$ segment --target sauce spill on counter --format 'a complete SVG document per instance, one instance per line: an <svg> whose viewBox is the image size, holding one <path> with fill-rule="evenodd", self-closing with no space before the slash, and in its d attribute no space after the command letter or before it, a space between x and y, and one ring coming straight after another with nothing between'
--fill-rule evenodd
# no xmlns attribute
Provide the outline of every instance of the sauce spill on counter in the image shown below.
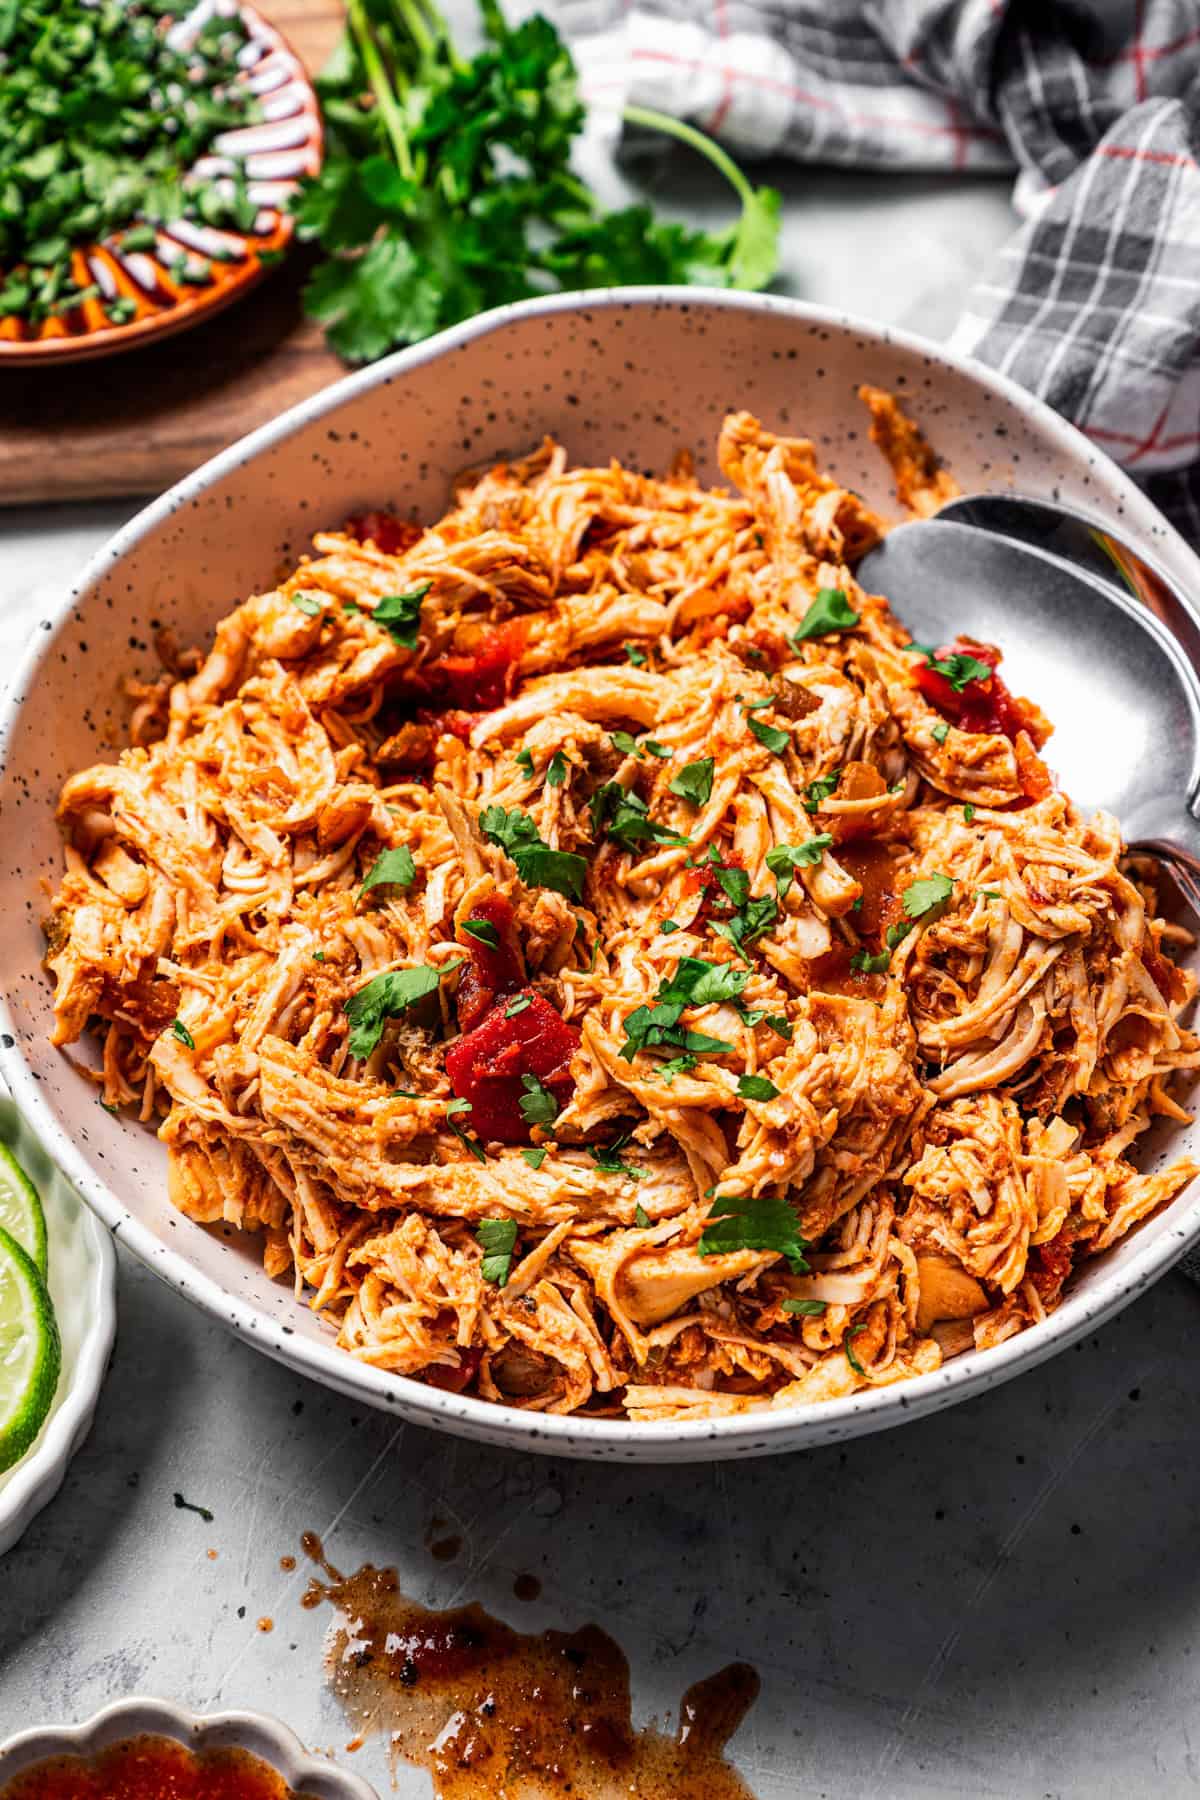
<svg viewBox="0 0 1200 1800"><path fill-rule="evenodd" d="M387 1736L394 1765L400 1759L431 1772L436 1800L644 1800L755 1800L752 1792L724 1755L726 1745L758 1695L758 1676L747 1664L733 1664L687 1690L680 1705L676 1736L632 1725L628 1662L617 1644L595 1624L573 1632L519 1633L475 1604L439 1612L421 1606L400 1592L396 1571L367 1565L345 1576L328 1562L316 1534L305 1533L301 1547L318 1568L301 1601L310 1610L328 1603L335 1613L325 1656L329 1682L357 1733Z"/></svg>
<svg viewBox="0 0 1200 1800"><path fill-rule="evenodd" d="M196 1753L177 1741L154 1735L141 1735L115 1743L91 1757L64 1754L33 1765L0 1790L0 1800L165 1800L304 1800L289 1789L281 1776L258 1757L237 1749L221 1749Z"/></svg>

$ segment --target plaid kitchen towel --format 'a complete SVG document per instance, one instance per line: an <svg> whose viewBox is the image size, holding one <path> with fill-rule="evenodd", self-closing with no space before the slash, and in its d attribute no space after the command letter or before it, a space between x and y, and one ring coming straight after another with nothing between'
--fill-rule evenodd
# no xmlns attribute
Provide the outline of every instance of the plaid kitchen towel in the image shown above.
<svg viewBox="0 0 1200 1800"><path fill-rule="evenodd" d="M1015 205L1024 222L974 290L952 342L1023 384L1069 418L1135 475L1191 541L1200 539L1200 0L542 0L573 44L585 94L611 119L626 101L687 118L744 156L771 153L876 169L1015 170Z"/></svg>

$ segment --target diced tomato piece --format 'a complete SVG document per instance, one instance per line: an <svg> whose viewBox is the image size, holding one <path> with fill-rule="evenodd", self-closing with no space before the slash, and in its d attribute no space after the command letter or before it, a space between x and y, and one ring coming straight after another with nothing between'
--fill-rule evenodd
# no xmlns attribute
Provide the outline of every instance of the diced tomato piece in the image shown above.
<svg viewBox="0 0 1200 1800"><path fill-rule="evenodd" d="M486 630L471 650L447 652L414 671L413 679L434 699L448 707L485 712L498 707L508 695L528 634L527 622L518 618Z"/></svg>
<svg viewBox="0 0 1200 1800"><path fill-rule="evenodd" d="M1049 770L1038 755L1026 731L1020 730L1013 741L1016 760L1023 791L1030 801L1040 801L1054 792L1054 782Z"/></svg>
<svg viewBox="0 0 1200 1800"><path fill-rule="evenodd" d="M732 852L718 864L706 860L685 871L685 886L692 891L701 890L702 900L696 922L704 922L714 917L727 917L734 904L717 879L719 872L743 868L738 852Z"/></svg>
<svg viewBox="0 0 1200 1800"><path fill-rule="evenodd" d="M528 1143L530 1128L520 1111L524 1075L535 1075L554 1095L561 1108L574 1090L569 1064L580 1043L580 1034L535 990L526 987L519 996L529 1003L512 1013L513 997L496 1005L476 1028L451 1045L446 1056L446 1070L456 1097L469 1100L473 1109L466 1122L479 1138L510 1143Z"/></svg>
<svg viewBox="0 0 1200 1800"><path fill-rule="evenodd" d="M459 1351L460 1364L456 1367L441 1363L432 1364L420 1372L420 1378L427 1384L443 1390L458 1393L464 1391L476 1376L482 1356L482 1349L474 1347L461 1347Z"/></svg>
<svg viewBox="0 0 1200 1800"><path fill-rule="evenodd" d="M916 671L918 687L926 699L947 719L969 732L1005 735L1013 742L1021 731L1032 731L1038 723L1012 694L996 671L1001 658L995 647L959 637L952 644L939 647L935 653L938 661L955 654L967 654L988 665L994 673L988 678L978 678L966 683L961 692L956 691L950 682L925 661Z"/></svg>
<svg viewBox="0 0 1200 1800"><path fill-rule="evenodd" d="M346 533L363 543L373 542L378 549L387 554L400 554L413 546L425 532L423 527L382 511L369 511L363 514L347 517L344 527Z"/></svg>
<svg viewBox="0 0 1200 1800"><path fill-rule="evenodd" d="M461 941L472 958L460 977L456 998L459 1023L466 1032L476 1026L500 996L514 994L525 984L526 974L522 954L516 938L512 905L501 894L494 893L481 899L472 909L471 920L493 927L499 940L495 949L467 932L461 932Z"/></svg>

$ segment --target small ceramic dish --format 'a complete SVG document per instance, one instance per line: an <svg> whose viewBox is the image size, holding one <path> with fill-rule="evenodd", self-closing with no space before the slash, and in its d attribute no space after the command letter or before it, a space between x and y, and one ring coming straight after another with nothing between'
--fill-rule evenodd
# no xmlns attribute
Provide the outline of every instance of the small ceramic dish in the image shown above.
<svg viewBox="0 0 1200 1800"><path fill-rule="evenodd" d="M213 227L181 220L158 228L154 250L122 250L122 232L72 253L73 275L79 286L99 286L99 296L83 302L75 311L31 325L13 316L0 319L0 365L56 364L134 348L207 319L254 287L293 235L294 222L285 206L301 177L317 173L322 162L323 134L319 105L303 64L279 31L242 0L202 0L168 29L177 48L185 49L214 17L238 18L247 34L239 78L259 101L262 116L256 123L220 134L190 172L220 184L241 179L258 212L249 228ZM118 299L134 308L126 323L113 324L105 309ZM204 267L208 281L197 287L189 278Z"/></svg>
<svg viewBox="0 0 1200 1800"><path fill-rule="evenodd" d="M70 1460L88 1432L107 1365L115 1330L115 1257L108 1227L83 1204L40 1146L10 1101L0 1098L0 1140L9 1146L38 1189L47 1223L50 1287L62 1341L62 1369L53 1407L35 1443L17 1464L0 1474L0 1556L14 1544L37 1513L58 1491Z"/></svg>
<svg viewBox="0 0 1200 1800"><path fill-rule="evenodd" d="M200 1716L160 1699L136 1696L113 1703L75 1727L42 1727L26 1730L0 1744L0 1792L20 1774L46 1759L66 1756L93 1757L123 1741L147 1735L170 1739L197 1753L234 1749L245 1751L265 1762L300 1800L380 1800L377 1791L357 1775L309 1754L294 1733L280 1722L265 1715L238 1710Z"/></svg>

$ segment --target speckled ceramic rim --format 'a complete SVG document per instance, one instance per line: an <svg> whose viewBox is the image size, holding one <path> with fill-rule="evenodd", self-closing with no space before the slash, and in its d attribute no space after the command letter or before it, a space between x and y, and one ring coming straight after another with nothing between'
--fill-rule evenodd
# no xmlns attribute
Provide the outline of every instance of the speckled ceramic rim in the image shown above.
<svg viewBox="0 0 1200 1800"><path fill-rule="evenodd" d="M114 1340L116 1321L116 1267L112 1238L93 1207L84 1215L91 1257L88 1324L70 1375L69 1386L40 1439L10 1474L0 1493L0 1557L17 1543L37 1513L54 1497L62 1483L69 1463L90 1429Z"/></svg>
<svg viewBox="0 0 1200 1800"><path fill-rule="evenodd" d="M356 1774L309 1754L291 1729L267 1715L237 1710L201 1716L157 1698L134 1696L111 1704L77 1727L42 1727L24 1731L0 1745L0 1787L39 1761L62 1755L92 1756L125 1739L145 1734L170 1738L195 1751L236 1748L252 1753L273 1768L291 1788L314 1800L380 1800L377 1791Z"/></svg>
<svg viewBox="0 0 1200 1800"><path fill-rule="evenodd" d="M336 1348L303 1339L198 1271L129 1213L54 1118L24 1057L15 1020L0 996L0 1071L54 1159L139 1259L177 1290L270 1355L333 1388L413 1421L510 1448L576 1457L647 1462L698 1461L776 1453L886 1429L981 1393L1067 1347L1127 1305L1158 1278L1200 1234L1200 1185L1194 1183L1170 1208L1171 1229L1132 1247L1119 1271L1099 1272L1047 1319L988 1351L964 1354L933 1373L818 1405L767 1410L717 1419L655 1424L525 1413L367 1368ZM502 333L514 322L566 312L592 313L605 309L721 309L794 320L799 330L822 327L915 354L995 395L1028 417L1069 463L1100 465L1125 508L1120 535L1162 566L1185 593L1200 594L1200 562L1126 475L1076 429L1013 382L918 335L881 328L857 317L782 299L693 288L625 288L559 296L495 310L338 382L236 443L147 507L100 551L49 615L0 705L0 759L21 707L14 697L30 693L39 664L54 653L58 634L82 593L106 576L127 552L166 523L174 512L281 440L377 385L402 382L407 373L483 336Z"/></svg>

